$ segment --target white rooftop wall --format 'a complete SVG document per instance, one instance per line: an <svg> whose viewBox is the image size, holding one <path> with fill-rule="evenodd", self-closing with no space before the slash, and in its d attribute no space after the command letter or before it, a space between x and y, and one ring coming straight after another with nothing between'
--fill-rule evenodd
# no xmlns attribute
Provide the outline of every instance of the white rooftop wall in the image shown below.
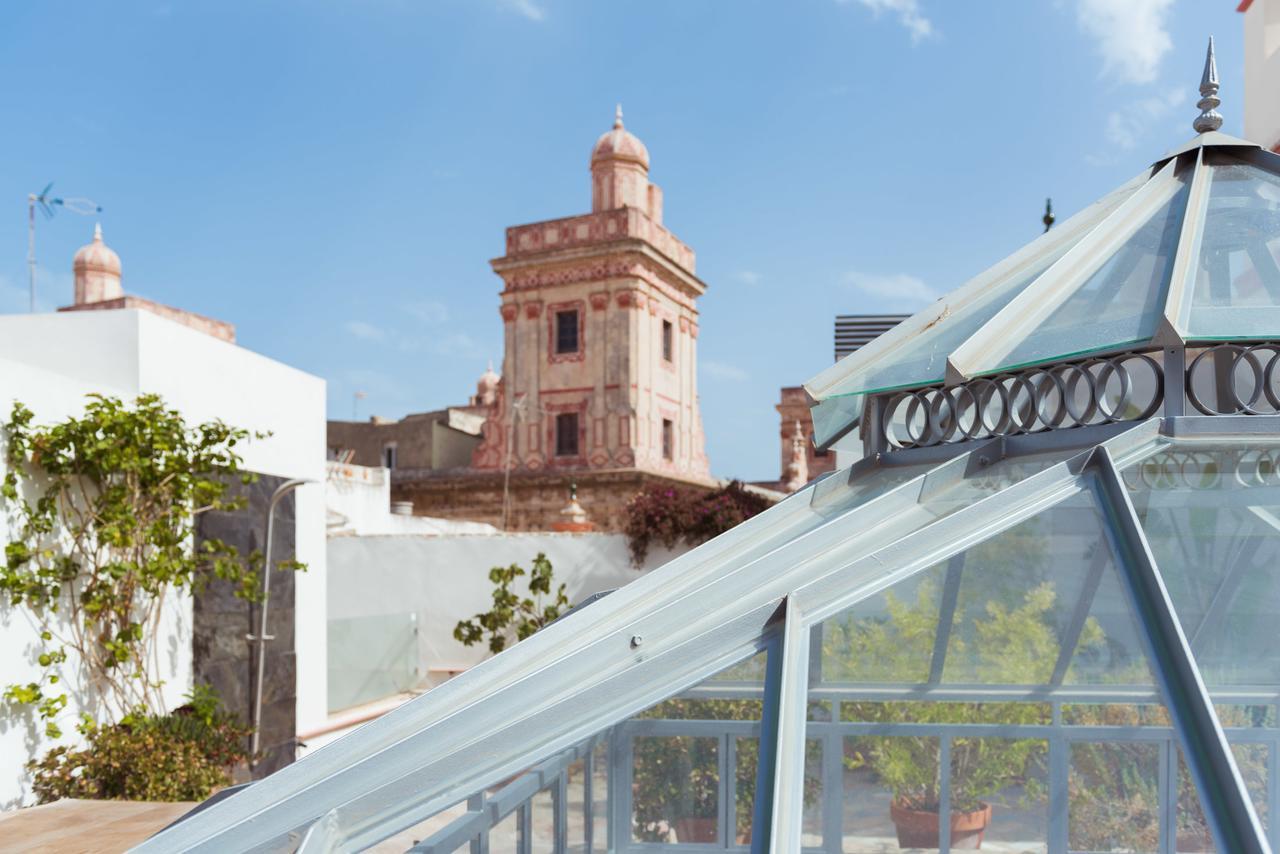
<svg viewBox="0 0 1280 854"><path fill-rule="evenodd" d="M6 417L15 399L32 408L37 423L50 423L83 411L84 395L95 392L130 399L144 392L158 393L192 422L220 418L232 425L273 434L242 447L245 467L265 474L313 480L297 492L297 555L310 569L296 578L297 724L300 729L325 720L325 536L323 495L325 428L323 380L157 316L134 310L0 316L0 415ZM36 722L16 719L7 711L0 719L0 809L30 800L23 764L49 747ZM0 685L29 681L39 675L31 656L36 633L23 611L0 606ZM191 601L184 596L165 618L168 648L166 697L174 703L191 687ZM72 706L64 713L63 730L71 736L78 709Z"/></svg>
<svg viewBox="0 0 1280 854"><path fill-rule="evenodd" d="M1244 17L1245 77L1245 101L1244 134L1246 138L1270 149L1280 143L1280 0L1253 0Z"/></svg>

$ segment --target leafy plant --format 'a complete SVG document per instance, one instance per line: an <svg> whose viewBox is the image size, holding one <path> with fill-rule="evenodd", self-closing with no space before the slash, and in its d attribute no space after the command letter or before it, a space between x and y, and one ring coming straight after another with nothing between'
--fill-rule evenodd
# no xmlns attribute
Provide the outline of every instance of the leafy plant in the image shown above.
<svg viewBox="0 0 1280 854"><path fill-rule="evenodd" d="M642 842L667 842L672 831L684 842L706 841L680 836L694 833L687 820L709 820L717 817L721 787L717 738L692 736L645 736L633 740L633 835ZM699 721L760 721L763 709L761 700L677 697L665 701L635 716L640 719ZM740 843L750 843L755 795L759 744L757 737L736 737L735 800L734 838ZM763 684L765 657L758 655L724 671L703 685L713 690L717 680ZM804 803L816 803L821 784L816 768L805 768ZM812 764L820 761L821 747L817 741L808 741L805 756Z"/></svg>
<svg viewBox="0 0 1280 854"><path fill-rule="evenodd" d="M251 483L255 475L241 470L236 448L249 434L216 420L189 427L179 412L166 407L158 395L142 395L130 406L113 397L90 395L83 414L48 427L33 426L33 413L17 401L6 424L5 474L0 486L0 497L13 513L18 535L5 546L0 589L11 605L26 607L41 627L40 680L4 689L8 701L35 706L51 738L61 735L55 719L68 703L65 667L75 666L113 720L133 714L156 715L163 711L157 641L163 601L174 590L196 593L213 577L231 581L241 599L257 599L260 555L240 556L235 548L217 539L204 539L199 550L192 550L195 520L202 512L242 508L244 500L226 497L231 478ZM301 568L289 560L280 566Z"/></svg>
<svg viewBox="0 0 1280 854"><path fill-rule="evenodd" d="M34 775L34 790L41 804L63 798L163 801L204 800L214 789L230 784L233 766L248 759L244 744L250 730L221 708L216 696L208 686L198 686L188 696L189 702L168 715L134 715L117 724L99 725L87 718L79 727L86 739L85 748L54 747L41 760L27 763Z"/></svg>
<svg viewBox="0 0 1280 854"><path fill-rule="evenodd" d="M1041 559L1029 530L972 550L965 565L979 568L989 578L997 575L1003 583L992 586L996 598L974 603L963 584L947 649L948 678L983 684L1046 684L1058 655L1060 645L1053 619L1057 594L1052 583L1022 576ZM952 808L962 813L977 810L994 795L1012 786L1020 786L1027 800L1041 797L1040 775L1047 757L1047 743L1041 739L952 737L949 768L941 768L937 738L903 735L866 737L853 740L845 759L847 767L868 767L890 788L900 806L921 811L938 811L943 773L950 779ZM925 578L917 585L913 601L904 600L890 590L883 595L883 617L858 617L828 621L823 640L824 680L889 680L901 683L927 680L941 612L937 578ZM1030 725L1050 723L1048 704L1009 702L850 702L842 705L843 719L883 723L928 723ZM1101 628L1091 618L1084 626L1075 653L1079 657L1104 644Z"/></svg>
<svg viewBox="0 0 1280 854"><path fill-rule="evenodd" d="M670 548L681 542L689 546L695 546L713 538L768 508L772 503L768 498L748 490L736 479L720 489L710 491L689 487L651 485L633 497L626 507L624 529L633 563L639 567L655 542Z"/></svg>
<svg viewBox="0 0 1280 854"><path fill-rule="evenodd" d="M516 564L505 567L493 567L489 573L489 580L495 585L492 595L493 604L489 611L476 614L472 619L458 622L453 631L454 638L468 647L480 643L487 635L489 648L495 654L506 648L513 634L516 641L525 639L563 614L570 604L563 583L553 590L553 566L542 552L536 554L529 572ZM528 586L529 596L522 597L510 589L516 579L529 576Z"/></svg>

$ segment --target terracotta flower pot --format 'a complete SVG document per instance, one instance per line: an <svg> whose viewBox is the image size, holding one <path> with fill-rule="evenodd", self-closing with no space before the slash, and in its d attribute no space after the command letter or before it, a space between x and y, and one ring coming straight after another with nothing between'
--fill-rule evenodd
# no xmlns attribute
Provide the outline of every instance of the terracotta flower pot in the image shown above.
<svg viewBox="0 0 1280 854"><path fill-rule="evenodd" d="M890 813L897 832L898 843L901 848L938 848L940 839L940 818L937 812L910 809L895 800L890 804ZM950 844L952 848L967 849L979 849L985 830L990 821L992 811L990 804L983 804L981 809L966 813L952 812L950 824Z"/></svg>
<svg viewBox="0 0 1280 854"><path fill-rule="evenodd" d="M682 843L716 842L716 817L686 817L676 820L674 827L678 841Z"/></svg>

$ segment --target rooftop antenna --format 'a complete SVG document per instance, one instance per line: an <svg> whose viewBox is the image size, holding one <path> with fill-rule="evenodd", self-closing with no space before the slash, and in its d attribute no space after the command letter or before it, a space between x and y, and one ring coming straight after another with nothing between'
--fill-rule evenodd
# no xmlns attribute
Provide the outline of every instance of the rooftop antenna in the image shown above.
<svg viewBox="0 0 1280 854"><path fill-rule="evenodd" d="M1202 78L1199 88L1201 98L1196 105L1202 111L1193 123L1193 129L1198 133L1205 133L1219 130L1223 123L1223 118L1216 108L1222 103L1217 96L1219 88L1219 81L1214 52L1214 41L1210 35Z"/></svg>
<svg viewBox="0 0 1280 854"><path fill-rule="evenodd" d="M1052 209L1052 202L1051 198L1046 198L1045 212L1042 218L1042 221L1044 225L1044 230L1046 233L1050 230L1056 219Z"/></svg>
<svg viewBox="0 0 1280 854"><path fill-rule="evenodd" d="M36 313L37 268L35 249L35 214L37 206L47 219L52 219L58 208L64 208L80 215L92 215L102 212L103 208L89 199L77 197L59 198L49 196L54 182L50 182L39 194L28 194L28 253L30 304L30 312Z"/></svg>

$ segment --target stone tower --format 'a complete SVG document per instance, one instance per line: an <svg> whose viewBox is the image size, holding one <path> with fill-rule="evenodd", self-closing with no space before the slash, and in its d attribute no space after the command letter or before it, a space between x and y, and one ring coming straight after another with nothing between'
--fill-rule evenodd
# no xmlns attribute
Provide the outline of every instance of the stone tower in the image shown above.
<svg viewBox="0 0 1280 854"><path fill-rule="evenodd" d="M497 399L484 426L482 442L473 456L476 469L540 472L631 469L699 483L710 482L696 386L697 300L706 287L695 275L694 252L662 225L662 190L648 180L649 156L645 145L624 127L620 107L611 130L601 136L591 152L592 208L589 214L507 228L506 254L490 263L503 282L500 310L505 329L505 353Z"/></svg>

